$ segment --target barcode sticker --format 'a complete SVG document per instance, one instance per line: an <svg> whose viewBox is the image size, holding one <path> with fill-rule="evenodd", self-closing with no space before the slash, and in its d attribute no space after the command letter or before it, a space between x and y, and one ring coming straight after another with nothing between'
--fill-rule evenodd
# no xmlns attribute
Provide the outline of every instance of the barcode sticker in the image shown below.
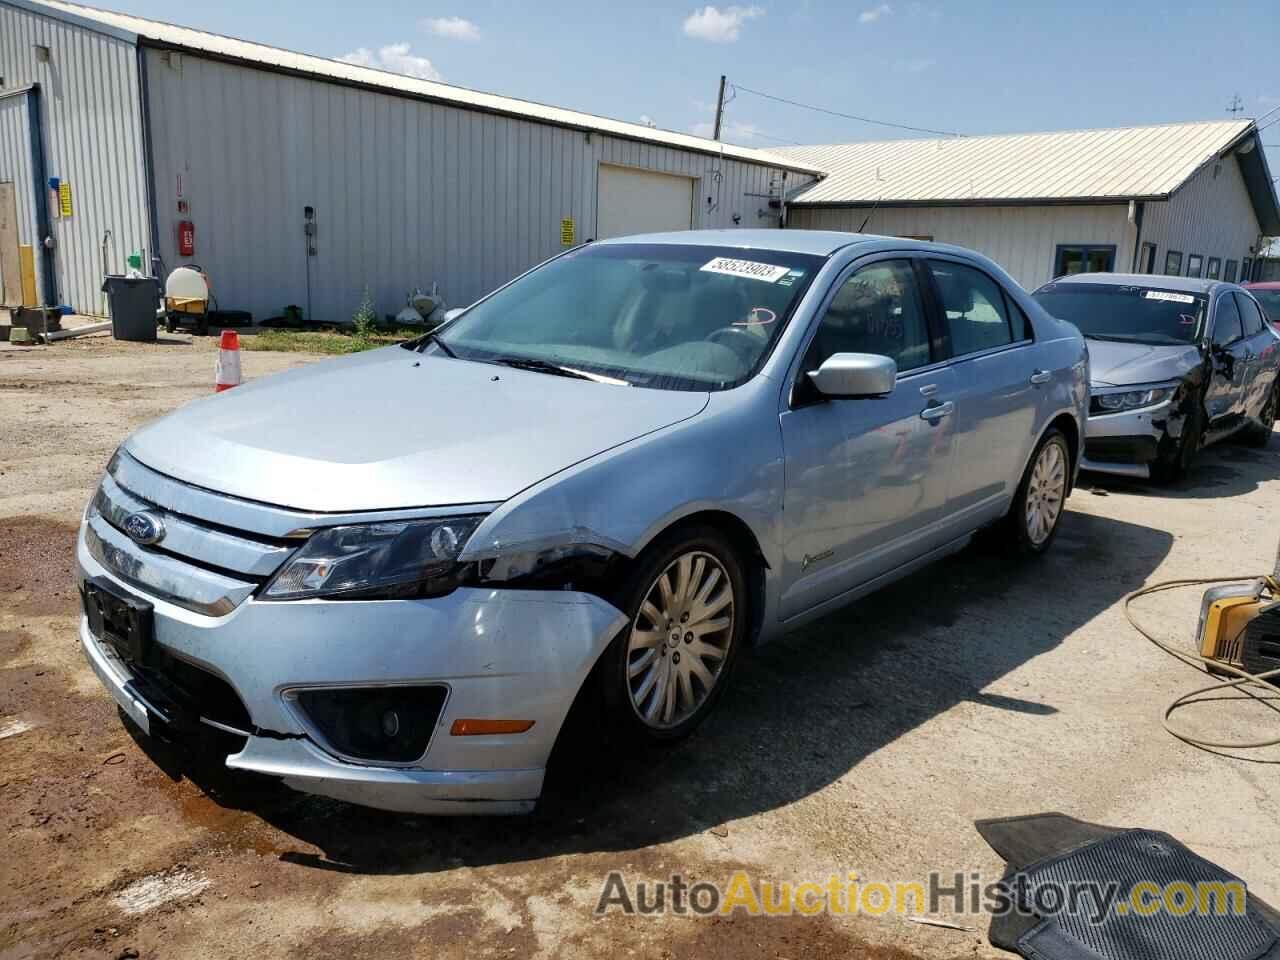
<svg viewBox="0 0 1280 960"><path fill-rule="evenodd" d="M791 271L788 267L725 257L717 257L705 264L699 269L703 271L758 280L769 283L775 283Z"/></svg>
<svg viewBox="0 0 1280 960"><path fill-rule="evenodd" d="M1195 297L1185 294L1154 290L1148 290L1143 293L1146 299L1165 301L1184 304L1191 304L1195 302Z"/></svg>

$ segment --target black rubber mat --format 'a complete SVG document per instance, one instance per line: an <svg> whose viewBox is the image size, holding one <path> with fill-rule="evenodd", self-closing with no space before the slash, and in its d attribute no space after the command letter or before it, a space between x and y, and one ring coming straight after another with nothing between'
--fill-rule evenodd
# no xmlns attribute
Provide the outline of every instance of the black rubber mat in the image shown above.
<svg viewBox="0 0 1280 960"><path fill-rule="evenodd" d="M1201 916L1192 912L1181 918L1163 911L1148 917L1105 911L1100 922L1091 909L1073 915L1062 912L1044 917L1010 914L993 918L989 935L992 944L1038 960L1264 960L1280 960L1280 915L1251 895L1245 915ZM1236 879L1165 834L1146 830L1125 830L1082 822L1058 813L984 821L975 824L986 841L1008 861L1005 882L1018 890L1019 874L1025 882L1024 907L1032 906L1037 888L1077 881L1117 884L1123 897L1139 882L1169 883L1232 882Z"/></svg>

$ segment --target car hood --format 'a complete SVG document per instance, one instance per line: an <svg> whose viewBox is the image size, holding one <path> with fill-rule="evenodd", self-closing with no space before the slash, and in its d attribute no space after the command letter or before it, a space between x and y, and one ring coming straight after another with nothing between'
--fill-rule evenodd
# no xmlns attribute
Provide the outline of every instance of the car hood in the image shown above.
<svg viewBox="0 0 1280 960"><path fill-rule="evenodd" d="M706 406L709 394L624 387L418 353L391 347L280 373L198 401L135 432L125 449L144 464L176 479L242 498L314 512L348 512L502 501L555 473L614 446L695 415Z"/></svg>
<svg viewBox="0 0 1280 960"><path fill-rule="evenodd" d="M1194 345L1155 345L1094 340L1086 338L1090 359L1091 382L1098 385L1119 386L1157 382L1179 378L1201 363L1199 348Z"/></svg>

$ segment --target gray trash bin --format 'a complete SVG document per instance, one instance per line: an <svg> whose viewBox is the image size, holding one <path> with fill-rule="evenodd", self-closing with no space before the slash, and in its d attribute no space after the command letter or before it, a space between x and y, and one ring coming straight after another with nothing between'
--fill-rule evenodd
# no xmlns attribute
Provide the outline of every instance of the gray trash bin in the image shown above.
<svg viewBox="0 0 1280 960"><path fill-rule="evenodd" d="M113 339L127 341L155 341L157 337L157 313L159 306L159 285L156 279L147 277L137 278L115 275L106 275L101 289L108 295Z"/></svg>

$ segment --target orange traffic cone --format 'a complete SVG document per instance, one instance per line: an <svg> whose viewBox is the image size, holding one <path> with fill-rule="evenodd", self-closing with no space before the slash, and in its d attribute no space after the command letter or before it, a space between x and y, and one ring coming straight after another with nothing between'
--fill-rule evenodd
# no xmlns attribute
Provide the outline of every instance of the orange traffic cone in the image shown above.
<svg viewBox="0 0 1280 960"><path fill-rule="evenodd" d="M215 377L215 392L220 392L241 384L241 373L238 334L233 330L224 330L221 334L219 354L216 366Z"/></svg>

